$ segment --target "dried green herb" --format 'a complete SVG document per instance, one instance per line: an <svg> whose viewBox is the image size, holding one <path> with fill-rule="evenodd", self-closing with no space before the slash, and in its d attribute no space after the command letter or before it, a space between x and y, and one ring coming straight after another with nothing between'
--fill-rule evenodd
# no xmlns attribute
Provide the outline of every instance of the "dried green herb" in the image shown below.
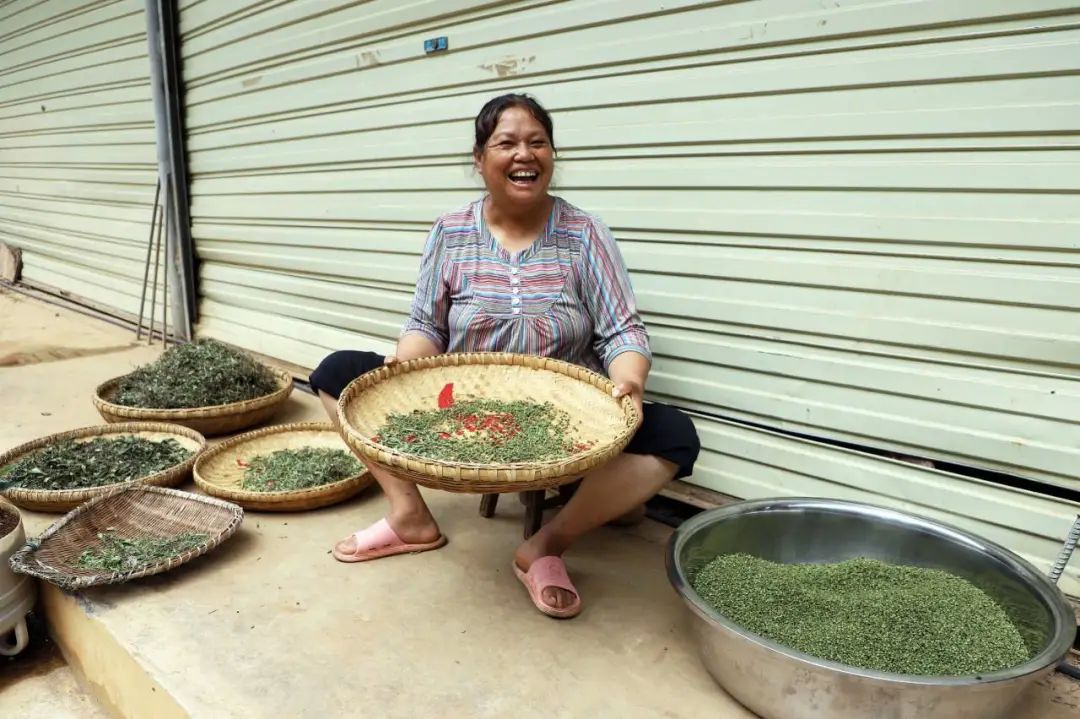
<svg viewBox="0 0 1080 719"><path fill-rule="evenodd" d="M4 537L13 531L19 523L20 519L19 515L0 506L0 538Z"/></svg>
<svg viewBox="0 0 1080 719"><path fill-rule="evenodd" d="M169 409L213 406L252 399L266 395L278 389L274 374L269 369L248 355L211 339L203 339L196 342L173 346L154 362L137 369L120 382L113 401L118 404L131 407Z"/></svg>
<svg viewBox="0 0 1080 719"><path fill-rule="evenodd" d="M362 464L354 457L339 449L306 447L299 449L278 450L268 455L255 456L250 462L241 483L242 489L263 492L296 490L320 486L360 474L363 470Z"/></svg>
<svg viewBox="0 0 1080 719"><path fill-rule="evenodd" d="M120 537L113 532L107 532L96 535L101 543L100 548L84 550L76 563L82 568L109 571L131 571L152 563L173 557L198 547L208 541L209 535L201 533L185 533L168 537L149 536L145 537L129 538Z"/></svg>
<svg viewBox="0 0 1080 719"><path fill-rule="evenodd" d="M570 416L550 403L541 404L524 400L509 402L487 399L468 399L441 409L389 415L375 440L389 448L428 458L469 463L496 464L557 459L588 449L591 445L576 443L570 434Z"/></svg>
<svg viewBox="0 0 1080 719"><path fill-rule="evenodd" d="M855 667L911 675L959 676L985 673L1017 665L1030 658L1023 639L1002 608L972 583L946 572L916 567L891 565L875 560L861 558L834 564L777 564L742 553L717 557L698 572L691 582L699 595L730 620L755 633L802 652Z"/></svg>
<svg viewBox="0 0 1080 719"><path fill-rule="evenodd" d="M114 435L83 442L68 440L47 446L0 470L0 489L12 487L40 490L58 490L87 488L134 480L163 470L185 461L193 453L171 438L158 441L134 435Z"/></svg>

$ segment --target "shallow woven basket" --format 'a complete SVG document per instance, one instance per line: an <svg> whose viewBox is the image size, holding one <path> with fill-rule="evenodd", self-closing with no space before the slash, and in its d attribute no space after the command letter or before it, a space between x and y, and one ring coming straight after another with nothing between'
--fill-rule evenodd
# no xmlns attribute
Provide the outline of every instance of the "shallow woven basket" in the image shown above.
<svg viewBox="0 0 1080 719"><path fill-rule="evenodd" d="M241 483L246 469L240 462L248 463L255 456L269 454L278 450L308 447L339 449L351 455L350 450L330 423L308 422L272 426L231 438L209 449L201 455L194 468L194 476L197 486L207 493L239 504L247 509L267 511L303 511L332 505L353 497L369 486L374 480L366 470L357 475L324 485L301 490L265 492L241 489Z"/></svg>
<svg viewBox="0 0 1080 719"><path fill-rule="evenodd" d="M492 493L546 489L574 481L588 471L616 457L631 439L640 421L634 402L627 396L616 402L611 396L614 385L608 378L582 367L554 359L504 353L460 353L423 358L376 369L354 380L339 397L338 410L347 443L368 461L425 486L460 493ZM558 460L488 465L434 460L393 450L373 441L389 414L435 409L440 391L448 382L453 382L455 398L480 397L506 401L523 400L549 402L570 415L575 441L597 443L587 451Z"/></svg>
<svg viewBox="0 0 1080 719"><path fill-rule="evenodd" d="M70 591L97 585L122 583L134 579L168 571L212 550L234 534L241 524L244 512L239 506L217 499L171 489L142 485L125 485L80 506L49 527L41 537L30 541L10 559L11 567L15 572L34 576ZM101 546L98 534L109 530L127 539L150 535L166 537L191 532L208 534L206 543L184 553L125 572L111 572L80 568L77 562L83 551Z"/></svg>
<svg viewBox="0 0 1080 719"><path fill-rule="evenodd" d="M278 389L266 395L250 400L197 408L171 409L137 408L115 404L112 399L123 376L111 379L98 386L93 399L96 409L107 422L140 421L159 421L180 424L208 436L232 433L268 420L288 398L293 389L293 379L289 373L273 367L268 367L273 373L278 384Z"/></svg>
<svg viewBox="0 0 1080 719"><path fill-rule="evenodd" d="M0 455L0 469L38 450L61 441L72 439L89 441L97 437L113 435L136 435L153 440L174 439L184 447L194 452L187 460L159 472L136 479L135 483L169 487L178 485L185 481L190 475L196 460L206 445L206 439L194 430L173 424L146 422L131 422L88 427L55 434L20 445ZM113 490L122 482L97 487L63 490L49 490L10 488L0 493L9 500L24 509L47 512L66 512L84 502Z"/></svg>

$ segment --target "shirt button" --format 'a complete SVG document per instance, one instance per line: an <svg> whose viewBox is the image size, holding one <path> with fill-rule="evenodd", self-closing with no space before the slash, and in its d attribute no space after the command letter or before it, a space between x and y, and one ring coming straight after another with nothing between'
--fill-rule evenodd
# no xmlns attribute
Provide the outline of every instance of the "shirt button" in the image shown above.
<svg viewBox="0 0 1080 719"><path fill-rule="evenodd" d="M512 305L516 305L520 304L520 298L518 297L513 297L512 300Z"/></svg>
<svg viewBox="0 0 1080 719"><path fill-rule="evenodd" d="M515 295L519 294L519 289L518 287L514 287L513 290L512 289L514 295Z"/></svg>
<svg viewBox="0 0 1080 719"><path fill-rule="evenodd" d="M514 275L518 274L519 270L519 268L515 266L510 268L510 272L513 276Z"/></svg>
<svg viewBox="0 0 1080 719"><path fill-rule="evenodd" d="M518 307L514 307L512 311L513 311L513 314L520 314L520 308Z"/></svg>
<svg viewBox="0 0 1080 719"><path fill-rule="evenodd" d="M511 278L511 284L514 285L518 285L519 283L519 278L515 277Z"/></svg>

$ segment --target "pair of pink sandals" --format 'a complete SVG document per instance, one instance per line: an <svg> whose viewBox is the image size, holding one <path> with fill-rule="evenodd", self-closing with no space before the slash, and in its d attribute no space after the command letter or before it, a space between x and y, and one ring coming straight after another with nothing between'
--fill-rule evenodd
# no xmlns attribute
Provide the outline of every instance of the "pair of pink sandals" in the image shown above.
<svg viewBox="0 0 1080 719"><path fill-rule="evenodd" d="M557 618L572 618L582 611L580 596L571 581L561 558L554 556L545 556L534 561L526 572L513 563L514 573L526 588L535 607L546 615ZM445 535L429 543L405 543L384 518L368 528L358 531L352 535L356 543L356 549L350 553L343 553L335 546L332 553L335 559L344 562L362 562L402 554L425 552L443 547L447 542ZM553 607L543 602L542 591L547 588L558 588L574 594L572 605L562 608Z"/></svg>

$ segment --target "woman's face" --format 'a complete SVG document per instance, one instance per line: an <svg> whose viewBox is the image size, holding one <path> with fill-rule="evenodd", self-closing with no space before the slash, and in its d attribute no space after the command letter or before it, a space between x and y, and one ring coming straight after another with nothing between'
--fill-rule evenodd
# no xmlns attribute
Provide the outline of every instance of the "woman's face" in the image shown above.
<svg viewBox="0 0 1080 719"><path fill-rule="evenodd" d="M494 131L480 154L473 159L494 202L508 206L527 207L546 198L554 167L554 152L544 127L526 110L520 107L511 107L502 112Z"/></svg>

